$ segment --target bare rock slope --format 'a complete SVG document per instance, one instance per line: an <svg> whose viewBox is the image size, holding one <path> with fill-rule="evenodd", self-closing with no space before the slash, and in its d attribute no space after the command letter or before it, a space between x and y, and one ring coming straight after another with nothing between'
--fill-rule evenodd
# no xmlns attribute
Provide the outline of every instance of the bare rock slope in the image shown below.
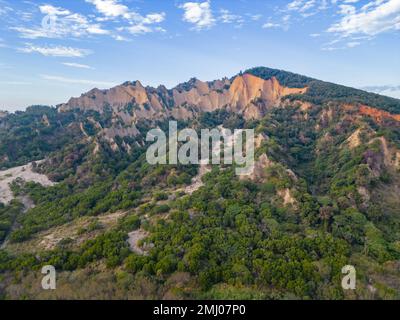
<svg viewBox="0 0 400 320"><path fill-rule="evenodd" d="M308 88L289 88L281 85L277 79L273 77L267 80L262 79L250 74L244 74L231 79L224 79L211 82L205 82L195 79L169 90L162 86L157 88L143 87L139 81L126 83L107 90L94 89L78 98L73 98L67 103L59 106L59 112L68 111L76 109L103 112L108 107L116 114L124 113L125 122L135 122L140 119L158 119L170 116L180 119L186 119L191 117L193 112L206 112L226 108L231 111L241 114L247 119L252 119L261 117L267 108L273 107L279 104L282 97L292 94L304 94Z"/></svg>

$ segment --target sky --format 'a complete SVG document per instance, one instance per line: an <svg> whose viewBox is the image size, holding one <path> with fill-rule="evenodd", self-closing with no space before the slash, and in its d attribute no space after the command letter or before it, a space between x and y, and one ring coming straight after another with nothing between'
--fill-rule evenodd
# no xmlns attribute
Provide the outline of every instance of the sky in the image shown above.
<svg viewBox="0 0 400 320"><path fill-rule="evenodd" d="M78 96L94 87L104 89L128 81L140 80L143 85L157 86L161 84L171 88L194 77L206 81L232 76L251 67L263 66L295 72L319 79L364 89L400 98L400 0L140 0L46 0L42 1L0 0L0 110L16 111L35 104L54 105L68 101L71 96Z"/></svg>

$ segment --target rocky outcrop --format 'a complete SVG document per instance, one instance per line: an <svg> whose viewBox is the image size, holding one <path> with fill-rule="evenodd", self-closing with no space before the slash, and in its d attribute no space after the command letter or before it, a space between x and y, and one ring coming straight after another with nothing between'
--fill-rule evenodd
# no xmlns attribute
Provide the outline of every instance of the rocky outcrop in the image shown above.
<svg viewBox="0 0 400 320"><path fill-rule="evenodd" d="M102 113L109 107L113 113L123 117L124 122L136 122L143 118L152 120L167 117L173 117L179 119L190 119L195 112L208 112L224 108L243 115L247 119L261 118L267 109L279 105L282 97L293 94L304 94L308 88L289 88L281 85L276 78L265 80L249 74L244 74L231 79L224 79L211 82L205 82L195 79L169 90L162 86L158 88L145 87L139 82L128 82L107 90L94 89L78 98L71 98L69 102L58 107L60 112L70 111L76 109L97 111Z"/></svg>
<svg viewBox="0 0 400 320"><path fill-rule="evenodd" d="M346 141L346 142L351 150L361 145L361 141L360 136L361 130L359 127Z"/></svg>
<svg viewBox="0 0 400 320"><path fill-rule="evenodd" d="M59 106L59 111L64 111L76 109L93 110L103 113L105 106L112 106L113 108L124 107L128 104L134 102L141 105L150 102L145 88L138 81L133 83L125 83L122 85L106 90L100 90L96 88L82 95L78 98L71 98L68 103Z"/></svg>
<svg viewBox="0 0 400 320"><path fill-rule="evenodd" d="M138 135L139 133L138 129L134 126L130 126L132 127L120 127L106 128L101 131L100 136L104 138L107 142L108 141L113 151L115 151L119 150L119 148L115 140L116 137L122 137L120 138L129 137L134 137ZM124 149L129 152L131 149L131 147L123 141L124 147Z"/></svg>
<svg viewBox="0 0 400 320"><path fill-rule="evenodd" d="M383 156L385 166L389 168L391 167L398 168L399 158L399 151L391 147L389 147L389 144L385 137L380 137L375 139L371 142L378 140L379 140L381 144L381 148Z"/></svg>
<svg viewBox="0 0 400 320"><path fill-rule="evenodd" d="M227 80L215 82L211 84L202 82L197 80L193 83L193 87L188 91L181 92L175 88L173 91L173 99L176 106L188 105L197 107L199 111L213 111L225 107L234 112L242 114L248 119L260 118L268 107L273 107L279 104L282 97L292 94L301 94L306 92L307 88L298 89L285 87L281 86L276 78L265 80L249 74L235 77L231 82Z"/></svg>
<svg viewBox="0 0 400 320"><path fill-rule="evenodd" d="M291 192L290 189L287 188L285 189L280 190L276 193L282 198L284 206L294 206L297 204L297 200L293 197Z"/></svg>
<svg viewBox="0 0 400 320"><path fill-rule="evenodd" d="M372 145L379 141L379 149L369 148L363 155L364 160L371 170L374 177L380 177L384 170L385 169L390 171L388 172L393 172L397 171L400 167L400 153L396 147L389 145L389 144L385 137L379 137L372 139L369 143L369 145Z"/></svg>
<svg viewBox="0 0 400 320"><path fill-rule="evenodd" d="M274 165L274 162L268 158L268 157L264 152L254 164L254 167L250 174L239 177L243 180L245 179L249 179L254 182L265 182L265 181L267 177L266 169Z"/></svg>

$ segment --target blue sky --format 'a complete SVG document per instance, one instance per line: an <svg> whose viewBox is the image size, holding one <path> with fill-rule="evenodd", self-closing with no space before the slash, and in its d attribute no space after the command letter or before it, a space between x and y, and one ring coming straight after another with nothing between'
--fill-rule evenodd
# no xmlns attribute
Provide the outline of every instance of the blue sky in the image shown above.
<svg viewBox="0 0 400 320"><path fill-rule="evenodd" d="M400 98L400 0L199 0L50 0L44 1L0 0L0 109L13 111L34 104L44 104L53 105L67 101L72 96L77 96L93 87L106 88L131 80L139 80L145 85L155 86L163 84L170 88L193 77L203 80L211 80L235 74L252 66L266 66L296 72L324 80L371 90Z"/></svg>

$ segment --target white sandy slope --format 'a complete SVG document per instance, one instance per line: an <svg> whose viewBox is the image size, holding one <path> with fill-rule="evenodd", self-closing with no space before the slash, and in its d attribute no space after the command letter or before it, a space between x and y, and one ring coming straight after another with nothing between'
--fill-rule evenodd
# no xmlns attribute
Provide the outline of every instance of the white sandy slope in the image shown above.
<svg viewBox="0 0 400 320"><path fill-rule="evenodd" d="M14 181L19 178L27 182L35 182L40 184L44 186L51 186L55 184L55 183L49 180L47 176L39 173L33 172L32 167L32 163L28 163L27 165L16 167L2 171L0 171L0 203L8 204L14 197L9 185Z"/></svg>

